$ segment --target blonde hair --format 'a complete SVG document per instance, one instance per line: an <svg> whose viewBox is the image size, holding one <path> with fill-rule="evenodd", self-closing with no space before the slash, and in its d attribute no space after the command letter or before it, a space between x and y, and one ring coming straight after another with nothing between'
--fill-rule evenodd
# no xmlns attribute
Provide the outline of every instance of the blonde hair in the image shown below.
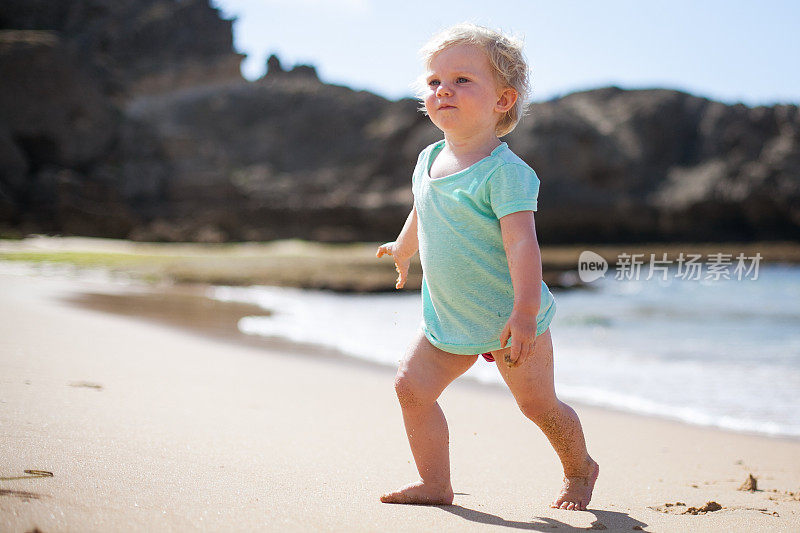
<svg viewBox="0 0 800 533"><path fill-rule="evenodd" d="M470 23L460 23L441 31L432 37L419 51L424 67L429 68L434 57L443 50L462 44L474 44L484 51L494 72L496 83L502 88L511 87L518 93L517 103L500 118L496 127L496 135L500 137L512 132L526 112L529 94L529 68L523 54L523 43L521 39L505 35L503 33ZM421 100L427 86L424 74L413 83L414 91ZM425 112L424 103L419 110Z"/></svg>

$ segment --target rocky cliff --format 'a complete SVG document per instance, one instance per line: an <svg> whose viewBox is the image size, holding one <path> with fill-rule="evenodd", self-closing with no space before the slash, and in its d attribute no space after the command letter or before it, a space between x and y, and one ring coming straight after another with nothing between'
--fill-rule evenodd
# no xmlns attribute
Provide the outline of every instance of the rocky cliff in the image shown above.
<svg viewBox="0 0 800 533"><path fill-rule="evenodd" d="M401 227L411 203L409 175L420 149L441 136L409 99L392 102L367 92L321 83L312 67L300 65L286 71L273 56L264 77L249 83L238 73L242 55L233 51L231 24L204 0L6 0L0 8L0 228L7 233L43 232L158 240L236 241L296 237L331 241L390 239ZM797 106L750 107L730 106L672 90L623 90L611 86L536 104L507 142L536 169L542 181L537 226L541 242L800 239L800 113Z"/></svg>

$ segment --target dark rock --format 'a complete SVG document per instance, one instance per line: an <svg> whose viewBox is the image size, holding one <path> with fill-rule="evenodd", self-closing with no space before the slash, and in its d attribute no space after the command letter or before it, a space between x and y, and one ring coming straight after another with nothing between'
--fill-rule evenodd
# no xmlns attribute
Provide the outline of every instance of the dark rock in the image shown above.
<svg viewBox="0 0 800 533"><path fill-rule="evenodd" d="M271 54L267 60L267 67L265 75L269 76L273 76L278 75L285 73L285 71L282 67L280 60L277 55Z"/></svg>
<svg viewBox="0 0 800 533"><path fill-rule="evenodd" d="M0 29L53 31L62 37L66 53L80 59L105 85L109 93L121 92L131 94L158 92L192 85L235 81L242 82L239 65L244 56L233 51L232 20L221 19L218 9L211 7L208 0L29 0L4 0L0 12Z"/></svg>
<svg viewBox="0 0 800 533"><path fill-rule="evenodd" d="M410 175L420 149L442 136L410 99L392 102L370 93L321 83L313 67L301 64L286 70L275 55L269 57L267 74L253 83L242 78L238 67L243 56L233 51L231 26L207 0L7 0L0 9L0 160L0 230L4 232L56 232L150 240L263 240L291 237L332 241L393 239L411 207ZM512 148L535 168L542 181L536 227L542 243L689 240L795 240L800 238L800 113L795 105L764 107L731 106L670 89L627 90L609 86L539 103L507 139Z"/></svg>
<svg viewBox="0 0 800 533"><path fill-rule="evenodd" d="M232 51L231 21L220 20L217 11L201 0L164 0L103 2L99 0L20 1L8 0L0 9L0 104L0 222L5 230L70 233L122 237L163 210L165 180L171 165L153 131L125 114L125 105L131 98L175 87L244 82L238 70L242 55Z"/></svg>
<svg viewBox="0 0 800 533"><path fill-rule="evenodd" d="M309 78L315 80L319 80L315 67L308 65L297 65L288 73L291 75L304 77Z"/></svg>
<svg viewBox="0 0 800 533"><path fill-rule="evenodd" d="M0 31L0 66L4 81L0 86L0 116L4 127L23 156L30 171L34 172L46 165L70 167L87 167L97 161L115 141L116 128L122 117L104 95L101 86L78 60L65 51L64 43L55 31L11 31Z"/></svg>
<svg viewBox="0 0 800 533"><path fill-rule="evenodd" d="M534 106L532 113L509 138L519 154L533 165L542 180L540 211L537 216L543 240L709 240L789 239L800 237L800 165L800 119L797 106L758 107L728 106L680 92L660 89L627 91L612 88L576 93Z"/></svg>
<svg viewBox="0 0 800 533"><path fill-rule="evenodd" d="M268 58L267 63L267 68L263 78L269 77L274 79L277 76L285 77L286 76L291 76L304 78L319 81L319 79L315 67L308 65L296 65L289 71L284 70L279 59L275 54L271 54Z"/></svg>

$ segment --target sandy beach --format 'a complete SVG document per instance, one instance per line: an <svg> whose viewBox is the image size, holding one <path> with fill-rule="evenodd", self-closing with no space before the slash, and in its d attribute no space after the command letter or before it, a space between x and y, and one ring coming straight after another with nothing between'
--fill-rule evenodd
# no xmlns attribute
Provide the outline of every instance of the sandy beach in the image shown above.
<svg viewBox="0 0 800 533"><path fill-rule="evenodd" d="M800 531L800 442L722 431L573 404L582 421L592 455L602 467L589 512L553 510L548 505L560 486L560 463L539 430L522 416L506 389L456 381L440 400L449 422L455 505L426 507L381 504L378 495L417 478L393 388L394 369L350 360L310 348L263 342L237 342L229 335L203 327L203 318L183 317L183 324L156 314L110 312L78 303L84 293L114 292L107 282L4 272L0 282L0 532L42 531L454 531L497 530L792 531ZM759 480L757 492L737 490L751 473ZM722 509L694 514L685 512L716 501Z"/></svg>

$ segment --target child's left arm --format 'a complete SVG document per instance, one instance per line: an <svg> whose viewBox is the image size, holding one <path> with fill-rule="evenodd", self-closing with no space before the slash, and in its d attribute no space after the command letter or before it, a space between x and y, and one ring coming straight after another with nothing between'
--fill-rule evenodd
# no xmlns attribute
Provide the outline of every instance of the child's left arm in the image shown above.
<svg viewBox="0 0 800 533"><path fill-rule="evenodd" d="M501 231L514 291L514 306L510 317L501 334L501 345L505 348L509 338L513 338L511 350L505 355L505 362L510 366L516 366L532 354L536 336L537 319L541 298L541 288L542 274L541 255L536 235L533 211L519 211L500 218Z"/></svg>

